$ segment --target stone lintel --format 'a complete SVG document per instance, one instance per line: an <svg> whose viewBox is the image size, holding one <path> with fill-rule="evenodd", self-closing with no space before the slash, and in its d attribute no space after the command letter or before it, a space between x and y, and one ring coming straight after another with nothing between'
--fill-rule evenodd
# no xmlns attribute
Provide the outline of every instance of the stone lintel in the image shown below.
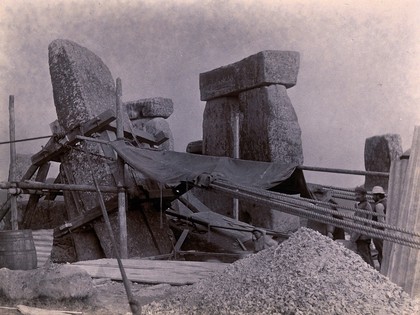
<svg viewBox="0 0 420 315"><path fill-rule="evenodd" d="M173 113L174 109L172 100L168 98L158 97L143 99L134 101L124 102L128 115L131 120L139 119L149 117L158 117L167 118Z"/></svg>
<svg viewBox="0 0 420 315"><path fill-rule="evenodd" d="M288 51L266 50L250 56L238 62L215 69L207 72L201 73L199 78L200 84L200 97L202 101L205 101L219 97L236 95L240 92L250 89L275 84L284 85L287 89L296 85L300 59L299 53L294 51Z"/></svg>

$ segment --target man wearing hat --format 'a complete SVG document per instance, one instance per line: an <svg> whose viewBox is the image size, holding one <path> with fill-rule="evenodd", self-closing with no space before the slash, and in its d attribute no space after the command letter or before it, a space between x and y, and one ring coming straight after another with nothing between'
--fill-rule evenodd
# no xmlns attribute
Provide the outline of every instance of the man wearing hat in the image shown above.
<svg viewBox="0 0 420 315"><path fill-rule="evenodd" d="M334 240L341 239L345 239L345 234L344 229L337 227L333 225L320 222L313 220L308 220L307 227L317 231L324 235L329 237ZM327 190L320 186L317 186L312 189L312 194L316 200L324 202L328 202L330 205L330 209L337 211L337 214L332 217L343 220L343 216L338 215L339 213L337 207L336 208L337 203L332 196L331 191Z"/></svg>
<svg viewBox="0 0 420 315"><path fill-rule="evenodd" d="M374 264L370 248L371 239L370 237L359 232L352 232L350 237L350 241L356 244L358 254L362 257L364 261L374 267ZM361 212L357 211L357 209L361 209L367 211L371 211L372 213L372 208L367 199L367 192L365 188L361 187L356 187L355 192L355 198L357 202L355 205L356 209L355 213L354 216L355 216L371 220L373 216L365 212ZM364 225L368 225L365 222Z"/></svg>
<svg viewBox="0 0 420 315"><path fill-rule="evenodd" d="M380 214L380 216L373 215L373 220L382 223L386 223L386 221L384 215L386 214L387 202L386 195L384 189L380 186L374 186L372 189L372 196L375 203L374 202L374 207L373 209L375 213ZM383 248L383 240L381 239L375 238L374 237L373 242L378 253L378 261L381 266L382 259L384 257L382 256ZM378 228L383 230L383 228L378 227Z"/></svg>

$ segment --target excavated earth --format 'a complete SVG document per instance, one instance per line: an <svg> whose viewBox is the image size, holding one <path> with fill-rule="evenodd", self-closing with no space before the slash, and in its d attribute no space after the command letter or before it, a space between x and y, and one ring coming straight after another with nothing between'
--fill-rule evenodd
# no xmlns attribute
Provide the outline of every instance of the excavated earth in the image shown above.
<svg viewBox="0 0 420 315"><path fill-rule="evenodd" d="M165 284L153 285L133 283L131 287L134 299L141 305L141 314L151 315L160 314L195 314L199 315L214 314L292 314L316 315L333 314L411 315L420 314L419 301L411 299L403 290L373 268L366 264L358 255L336 242L310 229L301 228L287 240L275 247L270 248L232 263L223 271L192 285L176 287ZM53 264L40 271L27 272L26 276L22 273L11 275L1 268L0 297L0 305L12 308L8 310L0 308L0 314L23 314L14 308L20 304L46 309L77 311L92 315L107 314L113 315L131 314L123 284L109 279L92 279L82 271L71 274L66 266ZM53 285L45 284L52 281ZM60 298L58 292L63 294Z"/></svg>

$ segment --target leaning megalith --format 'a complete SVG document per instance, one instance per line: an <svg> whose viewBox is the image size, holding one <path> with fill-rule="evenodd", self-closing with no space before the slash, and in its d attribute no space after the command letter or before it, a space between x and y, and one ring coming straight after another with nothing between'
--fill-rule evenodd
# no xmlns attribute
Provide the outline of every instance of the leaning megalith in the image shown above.
<svg viewBox="0 0 420 315"><path fill-rule="evenodd" d="M262 51L235 63L228 65L200 74L200 90L201 100L207 101L205 107L203 118L203 154L210 155L234 157L234 151L238 144L234 142L234 133L239 134L239 158L244 159L270 162L275 161L303 164L303 157L301 131L296 114L287 93L287 89L296 85L299 66L299 53L291 51ZM247 221L268 228L287 232L298 228L300 225L298 216L293 216L268 209L258 209L257 205L241 201L240 206L239 219L247 217ZM216 197L210 192L194 192L209 208L226 215L231 215L233 201L227 197ZM235 125L240 129L235 131Z"/></svg>
<svg viewBox="0 0 420 315"><path fill-rule="evenodd" d="M116 111L116 91L113 77L108 68L99 57L87 49L71 41L58 39L49 44L49 60L54 99L59 124L65 132L95 117L109 109ZM100 185L107 186L115 186L119 176L115 166L110 160L103 157L115 158L114 153L105 145L92 142L83 142L61 156L61 163L60 170L67 184L93 184L92 173ZM77 254L79 260L94 259L112 255L112 249L103 219L93 220L93 230L88 230L72 233ZM144 239L152 237L146 227L150 225L139 210L129 214L129 216L138 216L138 220L127 220L128 240L128 257L138 254L140 246L145 254L156 255L156 250L154 244L148 252L147 244ZM98 206L98 197L96 193L86 192L65 192L65 198L70 220ZM159 250L163 253L169 252L172 247L172 242L165 230L165 240L158 239ZM106 141L114 139L116 135L109 131L105 131L98 134L99 138ZM147 214L149 221L160 220L158 212L151 212ZM118 217L116 212L110 215L112 225L118 227ZM103 193L104 201L116 200L115 194ZM143 225L139 234L129 232L139 229L132 226L133 224ZM124 124L129 125L128 115L125 111ZM167 229L166 225L162 228Z"/></svg>
<svg viewBox="0 0 420 315"><path fill-rule="evenodd" d="M65 130L69 130L76 126L81 122L84 122L98 115L107 109L115 109L115 83L108 68L99 57L89 50L69 40L56 39L49 46L49 57L50 73L52 80L54 102L56 107L58 120L60 124Z"/></svg>
<svg viewBox="0 0 420 315"><path fill-rule="evenodd" d="M392 161L398 159L402 154L402 141L400 135L396 134L386 134L384 135L374 136L366 139L364 151L364 159L366 171L389 172ZM375 186L381 186L387 191L389 179L390 178L373 175L367 175L365 178L365 189L370 190Z"/></svg>

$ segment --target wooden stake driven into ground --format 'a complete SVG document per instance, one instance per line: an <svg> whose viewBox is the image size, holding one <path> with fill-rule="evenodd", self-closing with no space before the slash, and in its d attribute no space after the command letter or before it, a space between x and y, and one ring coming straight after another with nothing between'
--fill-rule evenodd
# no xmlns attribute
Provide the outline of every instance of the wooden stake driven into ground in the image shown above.
<svg viewBox="0 0 420 315"><path fill-rule="evenodd" d="M117 164L118 170L117 182L118 192L118 214L120 233L119 238L120 248L120 252L121 258L128 258L127 235L126 212L126 194L124 186L124 162L119 156L118 158ZM116 84L116 102L117 124L117 140L124 140L123 114L122 109L122 103L121 99L122 93L122 88L121 79L117 77Z"/></svg>
<svg viewBox="0 0 420 315"><path fill-rule="evenodd" d="M9 177L9 181L12 182L16 181L16 155L15 134L15 123L14 100L14 96L10 94L9 99L9 121L10 143L10 162ZM10 199L11 205L11 220L12 230L18 230L18 225L17 202L17 197L16 193L11 193Z"/></svg>

